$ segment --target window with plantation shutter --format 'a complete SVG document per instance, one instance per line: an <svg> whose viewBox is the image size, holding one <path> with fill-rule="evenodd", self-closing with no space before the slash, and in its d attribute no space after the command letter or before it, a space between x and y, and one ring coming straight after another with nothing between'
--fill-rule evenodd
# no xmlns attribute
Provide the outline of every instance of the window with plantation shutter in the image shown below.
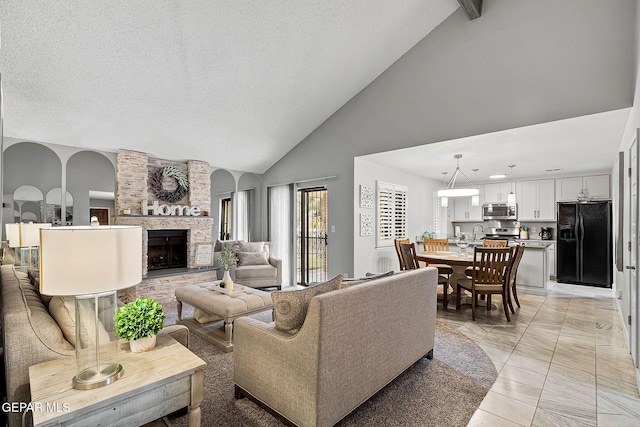
<svg viewBox="0 0 640 427"><path fill-rule="evenodd" d="M380 182L377 182L377 235L376 247L393 246L395 238L405 238L407 226L406 222L407 206L407 187L403 186Z"/></svg>

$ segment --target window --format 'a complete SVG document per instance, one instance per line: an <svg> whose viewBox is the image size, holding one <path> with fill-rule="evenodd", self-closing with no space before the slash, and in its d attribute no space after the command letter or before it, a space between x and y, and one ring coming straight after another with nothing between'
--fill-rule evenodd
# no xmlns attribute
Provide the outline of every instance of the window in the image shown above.
<svg viewBox="0 0 640 427"><path fill-rule="evenodd" d="M388 183L377 182L377 238L376 247L393 246L395 238L406 238L407 228L406 220L407 212L407 187Z"/></svg>
<svg viewBox="0 0 640 427"><path fill-rule="evenodd" d="M220 229L219 240L229 240L231 237L231 198L224 198L220 200L221 205L220 212L221 212L220 219Z"/></svg>

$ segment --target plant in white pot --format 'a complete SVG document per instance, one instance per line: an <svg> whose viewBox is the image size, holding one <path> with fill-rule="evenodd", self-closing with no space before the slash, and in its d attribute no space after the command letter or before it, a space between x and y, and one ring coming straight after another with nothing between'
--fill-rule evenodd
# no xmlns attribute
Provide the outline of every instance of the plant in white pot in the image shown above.
<svg viewBox="0 0 640 427"><path fill-rule="evenodd" d="M157 333L163 328L164 318L165 318L162 306L154 300L150 298L139 298L131 302L120 308L116 316L116 332L119 337L125 339L130 345L131 352L142 352L150 350L155 347Z"/></svg>
<svg viewBox="0 0 640 427"><path fill-rule="evenodd" d="M233 290L233 282L231 278L229 273L229 269L237 264L238 260L235 252L231 246L225 246L221 251L220 259L219 264L224 273L220 286L227 289L231 291Z"/></svg>

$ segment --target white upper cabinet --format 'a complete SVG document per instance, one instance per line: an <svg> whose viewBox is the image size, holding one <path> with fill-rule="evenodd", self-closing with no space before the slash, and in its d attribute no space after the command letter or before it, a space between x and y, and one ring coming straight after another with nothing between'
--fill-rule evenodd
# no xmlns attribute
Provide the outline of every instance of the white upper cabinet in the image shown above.
<svg viewBox="0 0 640 427"><path fill-rule="evenodd" d="M583 177L583 183L589 197L592 197L597 200L607 199L611 199L610 192L610 175L596 175L594 176L587 176Z"/></svg>
<svg viewBox="0 0 640 427"><path fill-rule="evenodd" d="M512 186L513 182L502 182L500 183L490 183L484 185L484 203L507 203L507 195L513 190Z"/></svg>
<svg viewBox="0 0 640 427"><path fill-rule="evenodd" d="M555 183L553 179L548 179L544 180L524 181L516 182L516 198L518 205L518 219L522 221L555 221Z"/></svg>
<svg viewBox="0 0 640 427"><path fill-rule="evenodd" d="M557 201L577 201L577 196L582 190L587 196L597 200L610 199L610 185L609 174L605 175L600 175L566 178L560 178L556 179L556 193Z"/></svg>
<svg viewBox="0 0 640 427"><path fill-rule="evenodd" d="M474 221L478 222L482 221L482 214L483 192L481 186L479 186L480 193L479 196L479 202L477 206L473 206L471 196L465 197L461 197L449 198L449 203L454 203L454 217L453 221Z"/></svg>

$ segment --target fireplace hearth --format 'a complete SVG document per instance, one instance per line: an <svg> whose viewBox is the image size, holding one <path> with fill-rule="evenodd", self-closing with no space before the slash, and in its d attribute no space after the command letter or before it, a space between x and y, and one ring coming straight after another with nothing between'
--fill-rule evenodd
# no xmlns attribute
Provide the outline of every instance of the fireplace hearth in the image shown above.
<svg viewBox="0 0 640 427"><path fill-rule="evenodd" d="M148 271L178 268L184 268L188 266L187 245L187 238L188 230L148 230Z"/></svg>

